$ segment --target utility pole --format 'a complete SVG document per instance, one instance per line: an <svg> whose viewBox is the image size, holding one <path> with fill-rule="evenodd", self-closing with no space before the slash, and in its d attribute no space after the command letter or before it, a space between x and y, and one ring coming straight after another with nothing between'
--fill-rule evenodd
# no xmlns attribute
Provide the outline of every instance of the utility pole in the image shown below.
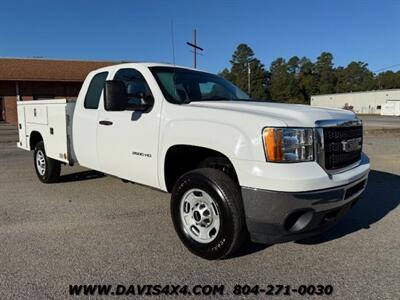
<svg viewBox="0 0 400 300"><path fill-rule="evenodd" d="M203 51L203 48L202 48L198 46L197 45L196 29L194 29L193 36L194 41L193 43L187 42L188 43L185 43L193 48L194 58L193 62L194 68L197 68L197 50Z"/></svg>

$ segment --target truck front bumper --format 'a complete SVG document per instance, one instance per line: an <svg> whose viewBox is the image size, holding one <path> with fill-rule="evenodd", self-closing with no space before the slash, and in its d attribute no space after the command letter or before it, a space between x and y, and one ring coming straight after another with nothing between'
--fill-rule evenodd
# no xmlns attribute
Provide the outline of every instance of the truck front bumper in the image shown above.
<svg viewBox="0 0 400 300"><path fill-rule="evenodd" d="M246 218L247 227L252 241L257 242L270 244L302 239L319 233L333 226L358 201L367 184L368 171L364 176L348 184L342 186L320 190L305 192L280 192L244 187L242 187L242 194Z"/></svg>

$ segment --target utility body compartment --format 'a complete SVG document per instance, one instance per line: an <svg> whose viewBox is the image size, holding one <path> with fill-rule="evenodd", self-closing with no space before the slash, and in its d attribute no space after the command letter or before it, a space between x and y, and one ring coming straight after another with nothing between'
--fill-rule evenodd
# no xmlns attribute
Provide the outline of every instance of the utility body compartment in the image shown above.
<svg viewBox="0 0 400 300"><path fill-rule="evenodd" d="M74 158L71 135L72 129L72 122L75 102L65 99L52 100L28 101L17 101L19 137L18 147L27 150L31 150L31 139L32 135L40 134L44 142L47 156L65 163L74 163Z"/></svg>

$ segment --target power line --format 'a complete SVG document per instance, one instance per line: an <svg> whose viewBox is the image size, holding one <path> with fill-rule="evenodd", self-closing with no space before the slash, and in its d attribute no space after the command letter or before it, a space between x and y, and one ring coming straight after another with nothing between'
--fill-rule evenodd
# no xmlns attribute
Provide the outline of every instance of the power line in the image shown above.
<svg viewBox="0 0 400 300"><path fill-rule="evenodd" d="M387 67L381 68L377 70L373 71L373 73L375 73L385 70L390 69L394 67L400 66L400 62L399 64L392 65Z"/></svg>

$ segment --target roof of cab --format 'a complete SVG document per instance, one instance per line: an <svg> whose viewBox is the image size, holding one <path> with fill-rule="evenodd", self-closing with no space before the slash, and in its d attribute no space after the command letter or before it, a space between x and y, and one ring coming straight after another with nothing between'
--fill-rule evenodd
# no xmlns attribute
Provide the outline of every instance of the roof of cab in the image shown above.
<svg viewBox="0 0 400 300"><path fill-rule="evenodd" d="M128 67L134 68L138 66L153 67L169 67L182 68L196 71L200 71L200 70L185 66L176 65L172 64L155 62L128 62L130 63L125 63L115 64L94 70L94 72L112 70L123 68L130 68Z"/></svg>

